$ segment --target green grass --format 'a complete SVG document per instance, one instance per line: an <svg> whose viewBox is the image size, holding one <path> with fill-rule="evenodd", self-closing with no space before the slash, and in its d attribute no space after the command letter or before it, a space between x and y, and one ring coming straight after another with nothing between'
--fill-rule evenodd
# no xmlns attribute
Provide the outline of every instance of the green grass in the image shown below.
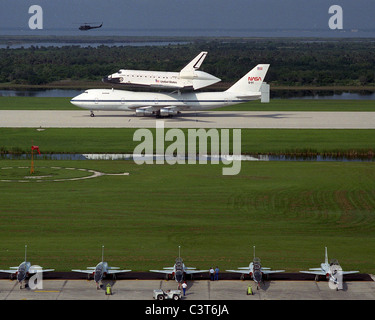
<svg viewBox="0 0 375 320"><path fill-rule="evenodd" d="M241 153L254 154L258 153L263 154L292 154L300 152L323 153L366 153L375 151L375 130L353 130L329 129L325 130L303 129L241 129ZM31 145L38 145L42 153L132 153L134 148L141 143L132 139L136 129L125 128L121 129L94 129L90 128L80 129L47 129L43 131L26 128L0 128L0 152L31 153ZM166 142L165 147L171 144ZM186 133L188 129L182 129Z"/></svg>
<svg viewBox="0 0 375 320"><path fill-rule="evenodd" d="M327 111L356 112L363 111L375 111L375 100L341 100L321 99L317 100L313 99L271 99L269 103L261 103L259 100L241 104L217 109L217 111L320 111L318 112Z"/></svg>
<svg viewBox="0 0 375 320"><path fill-rule="evenodd" d="M317 100L309 99L271 99L270 103L262 103L259 101L254 101L237 105L215 109L215 111L375 111L375 100L328 100L321 99ZM69 103L71 98L53 97L0 97L0 110L83 110Z"/></svg>
<svg viewBox="0 0 375 320"><path fill-rule="evenodd" d="M130 176L104 176L90 180L58 182L32 182L26 183L0 182L0 268L17 265L23 260L24 244L28 244L28 256L32 263L62 271L95 265L101 259L101 245L105 245L105 259L112 265L139 271L172 265L181 244L181 253L187 265L203 268L218 264L221 270L247 265L252 257L252 246L256 244L256 251L264 265L293 272L319 266L324 258L324 246L328 246L329 257L338 259L344 270L359 270L363 273L373 273L375 269L375 167L372 163L264 162L242 163L242 170L238 176L221 176L221 165L136 165L129 161L36 161L36 168L57 166L93 169L108 173L130 172ZM29 161L0 160L0 167L29 166Z"/></svg>
<svg viewBox="0 0 375 320"><path fill-rule="evenodd" d="M0 97L0 110L83 110L70 103L71 98L61 97Z"/></svg>

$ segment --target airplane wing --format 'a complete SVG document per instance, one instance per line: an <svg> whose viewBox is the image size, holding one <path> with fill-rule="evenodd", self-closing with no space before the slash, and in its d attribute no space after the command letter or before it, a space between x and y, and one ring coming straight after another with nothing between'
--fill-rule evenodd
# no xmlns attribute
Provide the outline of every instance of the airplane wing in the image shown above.
<svg viewBox="0 0 375 320"><path fill-rule="evenodd" d="M245 269L239 270L226 270L227 272L231 272L244 274L248 274L250 272L248 267L245 271Z"/></svg>
<svg viewBox="0 0 375 320"><path fill-rule="evenodd" d="M17 270L0 270L0 272L7 273L15 273ZM16 268L18 269L18 267Z"/></svg>
<svg viewBox="0 0 375 320"><path fill-rule="evenodd" d="M262 267L262 272L263 274L267 274L278 273L285 272L285 270L263 270L263 269Z"/></svg>
<svg viewBox="0 0 375 320"><path fill-rule="evenodd" d="M186 274L190 274L201 273L209 272L209 270L186 270L186 272L185 270Z"/></svg>
<svg viewBox="0 0 375 320"><path fill-rule="evenodd" d="M322 275L326 275L326 273L320 270L321 271L315 270L317 271L301 271L299 272L307 274Z"/></svg>
<svg viewBox="0 0 375 320"><path fill-rule="evenodd" d="M171 270L149 270L150 272L154 272L167 274L171 274L173 273L173 269L169 269Z"/></svg>
<svg viewBox="0 0 375 320"><path fill-rule="evenodd" d="M343 276L344 275L349 274L359 273L359 271L342 271Z"/></svg>
<svg viewBox="0 0 375 320"><path fill-rule="evenodd" d="M107 272L108 274L112 274L121 273L129 272L132 270L108 270Z"/></svg>
<svg viewBox="0 0 375 320"><path fill-rule="evenodd" d="M71 271L76 272L77 272L90 274L94 272L94 270L81 270L75 269Z"/></svg>
<svg viewBox="0 0 375 320"><path fill-rule="evenodd" d="M28 272L31 273L37 273L50 272L56 270L54 269L50 269L34 268L30 268Z"/></svg>

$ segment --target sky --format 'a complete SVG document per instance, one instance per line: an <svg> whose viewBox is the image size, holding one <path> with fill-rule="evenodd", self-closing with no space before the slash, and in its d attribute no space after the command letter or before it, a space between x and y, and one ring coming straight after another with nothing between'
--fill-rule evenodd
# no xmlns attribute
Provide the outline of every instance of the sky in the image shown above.
<svg viewBox="0 0 375 320"><path fill-rule="evenodd" d="M274 30L295 29L299 30L314 29L326 29L330 31L328 22L332 14L327 13L331 5L341 5L343 12L343 28L347 30L356 29L375 29L375 0L255 0L113 0L0 0L0 34L5 35L10 29L23 30L29 30L28 23L31 16L28 12L31 5L39 5L43 10L43 31L47 33L60 28L78 28L79 24L86 22L93 22L102 23L107 29L120 29L124 30L133 29L182 29L186 31L197 29L221 29L225 30L242 29L248 29L257 30L261 29Z"/></svg>

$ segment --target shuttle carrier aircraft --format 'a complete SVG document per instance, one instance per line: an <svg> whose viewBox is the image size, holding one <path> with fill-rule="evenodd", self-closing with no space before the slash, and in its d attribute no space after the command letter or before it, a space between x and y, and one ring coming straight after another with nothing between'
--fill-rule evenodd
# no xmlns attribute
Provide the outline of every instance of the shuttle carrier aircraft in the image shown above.
<svg viewBox="0 0 375 320"><path fill-rule="evenodd" d="M94 116L94 111L100 110L107 111L131 111L135 112L137 116L149 116L164 117L177 115L182 111L200 111L247 102L261 98L260 88L270 64L259 64L228 89L222 92L178 92L168 93L146 92L135 92L123 90L105 89L91 89L71 99L71 103L77 106L91 111L91 116Z"/></svg>

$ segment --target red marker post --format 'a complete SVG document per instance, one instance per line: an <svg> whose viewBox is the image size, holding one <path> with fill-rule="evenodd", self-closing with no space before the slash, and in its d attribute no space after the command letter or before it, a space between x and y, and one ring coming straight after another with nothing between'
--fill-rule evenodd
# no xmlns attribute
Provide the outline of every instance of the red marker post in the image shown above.
<svg viewBox="0 0 375 320"><path fill-rule="evenodd" d="M31 165L30 174L33 174L34 172L34 167L33 152L35 150L37 150L38 153L41 154L38 146L31 146Z"/></svg>

